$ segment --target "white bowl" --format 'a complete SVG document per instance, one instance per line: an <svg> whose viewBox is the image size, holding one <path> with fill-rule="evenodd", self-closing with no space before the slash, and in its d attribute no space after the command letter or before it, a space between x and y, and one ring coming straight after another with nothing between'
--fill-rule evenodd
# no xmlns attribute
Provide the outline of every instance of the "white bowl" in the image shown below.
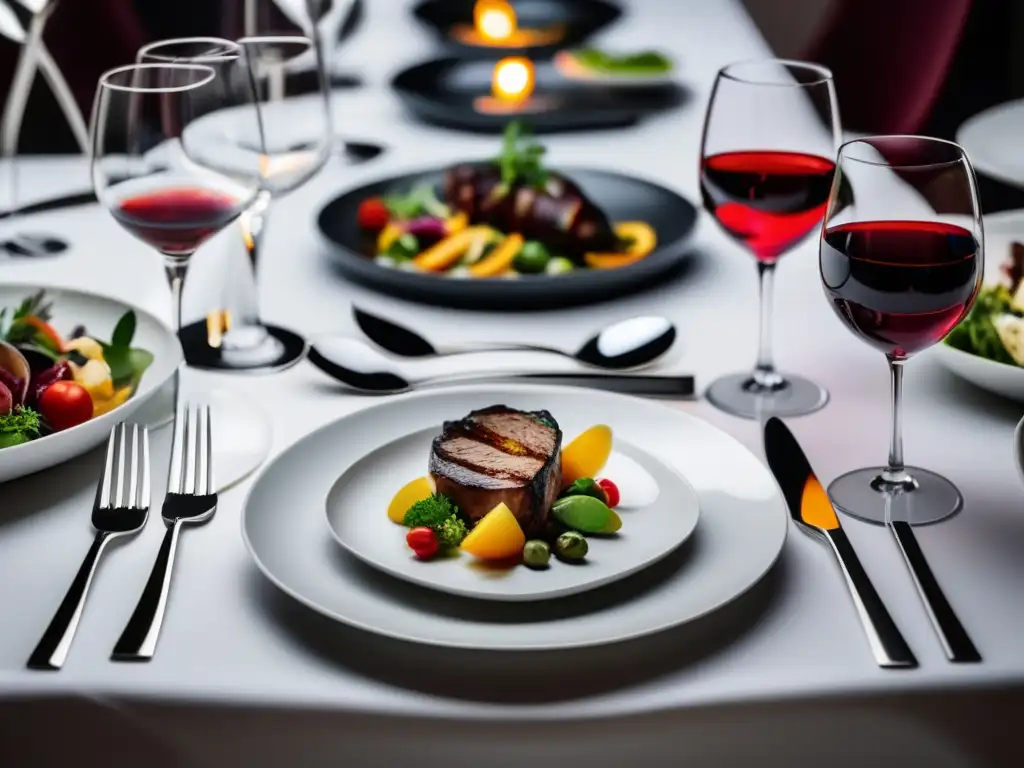
<svg viewBox="0 0 1024 768"><path fill-rule="evenodd" d="M103 442L114 425L128 418L171 378L183 359L180 345L175 334L151 314L108 297L72 290L46 288L48 298L53 304L52 323L59 332L66 333L79 324L84 325L89 333L107 340L120 317L131 308L136 312L137 324L132 346L149 350L155 358L146 371L135 394L123 404L100 416L75 427L19 445L0 449L0 482L24 476L55 466L90 450ZM0 307L11 307L43 287L27 284L2 284L0 288Z"/></svg>

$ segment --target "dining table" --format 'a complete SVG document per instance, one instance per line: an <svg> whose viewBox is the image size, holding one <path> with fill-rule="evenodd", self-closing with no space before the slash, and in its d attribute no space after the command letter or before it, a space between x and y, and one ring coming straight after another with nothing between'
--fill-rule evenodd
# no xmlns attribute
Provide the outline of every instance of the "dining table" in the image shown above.
<svg viewBox="0 0 1024 768"><path fill-rule="evenodd" d="M886 528L844 518L844 529L921 665L913 670L880 669L874 661L833 557L825 546L791 526L780 558L762 581L729 605L691 624L625 643L559 652L505 653L417 646L335 623L288 598L261 575L242 542L241 516L255 473L222 493L212 522L184 533L160 645L148 664L113 663L110 650L137 602L165 529L155 513L135 541L114 545L98 571L67 662L59 673L28 670L27 661L92 540L88 514L104 456L101 448L57 467L0 485L0 766L104 765L191 766L558 766L919 766L942 768L1024 765L1024 743L1016 731L1024 705L1024 486L1015 466L1012 439L1022 408L957 380L925 352L907 364L904 419L906 460L948 476L964 494L964 509L952 519L918 529L918 538L943 589L984 658L977 664L948 663L898 549ZM679 338L661 370L696 375L698 387L754 363L758 312L755 264L709 217L701 216L685 266L645 290L595 305L534 312L475 312L405 302L347 282L334 269L314 224L322 206L347 188L383 177L495 152L497 139L423 125L405 113L388 84L397 71L442 52L404 0L374 0L338 55L359 66L365 87L338 91L331 100L336 132L343 137L382 142L388 150L374 161L352 166L339 154L309 183L280 201L266 232L258 285L264 319L310 336L359 334L351 316L354 304L418 329L438 342L479 339L578 346L596 329L617 318L658 313L676 323ZM717 69L732 61L770 56L772 52L739 0L618 0L625 14L591 42L608 48L661 50L672 57L686 97L678 108L618 130L545 135L546 163L611 169L655 181L699 204L698 159L703 117ZM817 413L787 421L824 484L849 469L885 462L889 427L886 359L852 336L833 315L819 281L816 238L811 237L781 261L775 285L775 352L780 366L827 386L831 401ZM0 281L74 287L116 297L170 320L169 296L160 261L96 203L24 217L18 226L55 233L70 243L69 251L51 259L0 259ZM347 392L306 361L281 373L248 376L184 370L191 386L230 389L258 403L274 432L271 458L326 423L387 399ZM240 233L230 226L200 249L185 288L185 321L200 319L239 271ZM87 158L69 156L20 157L20 203L90 188ZM760 425L724 414L697 397L665 403L724 430L764 460ZM171 429L152 432L154 513L164 492Z"/></svg>

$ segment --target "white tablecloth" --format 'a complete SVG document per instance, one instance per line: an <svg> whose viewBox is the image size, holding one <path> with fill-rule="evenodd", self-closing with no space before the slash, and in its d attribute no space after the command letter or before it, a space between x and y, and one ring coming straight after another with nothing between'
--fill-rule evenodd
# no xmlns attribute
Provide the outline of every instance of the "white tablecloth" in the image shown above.
<svg viewBox="0 0 1024 768"><path fill-rule="evenodd" d="M909 364L906 379L906 457L952 478L967 498L962 515L918 534L941 583L985 658L983 665L948 665L886 530L846 521L849 536L922 664L912 672L882 671L875 666L828 550L794 530L767 581L733 607L691 628L620 647L529 660L499 656L471 657L414 648L340 628L292 603L264 582L249 559L238 532L247 482L223 495L213 522L187 534L178 554L171 602L156 658L146 665L113 664L107 659L151 566L163 529L157 520L101 564L68 663L58 675L27 671L23 666L91 542L88 511L100 457L94 454L40 475L0 486L0 766L82 765L103 754L108 765L457 765L553 765L586 760L589 765L920 765L937 766L1020 765L1022 753L1014 728L1023 708L1024 544L1023 493L1012 463L1011 434L1020 409L960 384L925 355ZM355 169L335 160L316 180L280 203L268 228L260 290L266 319L309 334L352 331L351 302L390 313L444 341L466 333L537 342L554 334L569 347L612 317L664 312L682 332L671 368L696 373L701 387L721 373L745 369L754 359L757 310L753 262L707 220L701 220L693 269L675 280L612 304L557 312L493 316L406 304L351 285L334 275L320 249L313 222L321 204L344 187L375 176L493 151L495 140L413 124L386 87L392 73L432 53L434 42L404 13L402 0L375 0L341 61L366 72L368 88L339 94L334 103L340 132L389 144L383 159ZM551 161L613 168L657 180L698 201L697 155L702 116L715 71L729 61L767 55L767 47L736 0L636 0L605 40L625 47L658 46L674 55L691 98L682 108L620 132L545 137ZM784 259L777 278L776 343L779 364L827 385L834 400L818 414L790 422L823 479L885 458L888 381L884 359L851 336L831 315L818 281L813 242ZM31 227L61 233L74 243L70 256L49 263L0 263L0 281L44 280L106 292L169 316L160 261L96 206L37 216ZM255 396L271 410L277 453L319 424L379 401L341 394L305 363L284 374L253 378L187 374ZM88 186L82 159L43 158L23 163L23 200ZM221 234L198 256L187 295L193 318L216 296L217 260L238 234ZM717 424L760 453L757 425L720 414L703 401L676 405ZM538 700L531 679L568 665L579 671L559 696ZM166 433L154 448L155 463L166 457Z"/></svg>

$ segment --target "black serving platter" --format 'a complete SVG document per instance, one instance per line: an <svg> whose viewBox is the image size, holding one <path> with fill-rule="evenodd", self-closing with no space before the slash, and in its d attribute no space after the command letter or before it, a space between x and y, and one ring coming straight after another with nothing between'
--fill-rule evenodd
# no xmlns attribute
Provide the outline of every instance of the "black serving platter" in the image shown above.
<svg viewBox="0 0 1024 768"><path fill-rule="evenodd" d="M512 118L528 119L535 133L619 127L632 124L647 114L676 106L683 101L684 91L675 82L624 87L598 84L564 77L549 60L535 64L535 89L533 99L522 111L516 113L480 111L478 99L490 97L495 60L444 58L424 62L400 72L392 81L392 86L407 108L423 121L440 126L479 133L501 133Z"/></svg>
<svg viewBox="0 0 1024 768"><path fill-rule="evenodd" d="M579 44L620 17L623 11L617 6L605 0L509 0L517 16L518 27L522 29L544 29L558 25L563 26L563 36L555 43L525 47L519 46L473 45L463 43L452 37L453 28L460 25L473 25L474 0L425 0L413 10L415 17L434 32L444 44L452 48L461 57L506 55L518 52L536 58L551 57L557 50Z"/></svg>
<svg viewBox="0 0 1024 768"><path fill-rule="evenodd" d="M331 260L345 277L384 293L419 302L471 309L550 309L610 300L652 284L656 279L680 267L689 255L689 242L698 216L693 204L674 192L654 183L618 173L588 169L566 168L561 171L579 185L585 195L605 212L612 221L644 220L655 228L659 243L654 252L634 264L611 270L579 269L563 275L524 275L514 279L495 278L479 279L450 277L440 274L408 272L374 263L374 237L362 233L357 222L358 206L363 200L413 188L421 183L433 184L439 193L445 168L387 178L345 192L322 208L317 223Z"/></svg>

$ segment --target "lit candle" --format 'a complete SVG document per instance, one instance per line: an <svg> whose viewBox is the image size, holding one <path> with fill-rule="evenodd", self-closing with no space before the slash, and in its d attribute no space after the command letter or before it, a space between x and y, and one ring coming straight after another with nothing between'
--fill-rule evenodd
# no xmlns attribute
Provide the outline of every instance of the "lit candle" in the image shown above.
<svg viewBox="0 0 1024 768"><path fill-rule="evenodd" d="M514 9L507 0L477 0L474 7L474 18L475 26L484 39L491 41L503 41L512 37L517 29L517 19Z"/></svg>
<svg viewBox="0 0 1024 768"><path fill-rule="evenodd" d="M523 57L509 57L499 61L494 69L492 79L492 92L495 97L504 101L521 102L529 98L533 91L535 79L534 66L530 60Z"/></svg>

